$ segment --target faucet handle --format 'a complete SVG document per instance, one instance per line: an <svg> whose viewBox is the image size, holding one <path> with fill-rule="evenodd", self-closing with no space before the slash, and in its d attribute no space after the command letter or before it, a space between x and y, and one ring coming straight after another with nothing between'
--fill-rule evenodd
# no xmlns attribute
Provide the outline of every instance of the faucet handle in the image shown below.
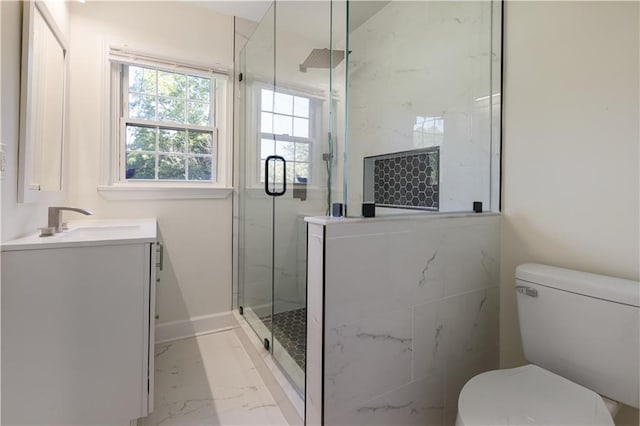
<svg viewBox="0 0 640 426"><path fill-rule="evenodd" d="M67 228L62 225L62 218L61 211L65 210L80 213L86 215L92 215L93 213L87 210L73 207L57 206L52 206L48 208L48 227L51 227L55 228L55 232L60 232Z"/></svg>

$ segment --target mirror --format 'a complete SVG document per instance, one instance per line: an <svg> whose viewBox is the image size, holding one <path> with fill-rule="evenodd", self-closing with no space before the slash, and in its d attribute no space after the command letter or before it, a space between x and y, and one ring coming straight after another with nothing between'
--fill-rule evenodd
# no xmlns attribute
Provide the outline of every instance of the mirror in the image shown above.
<svg viewBox="0 0 640 426"><path fill-rule="evenodd" d="M67 46L62 34L44 3L32 1L24 1L23 28L21 99L19 189L18 194L19 202L27 203L52 198L62 190L62 160L65 120L65 89Z"/></svg>

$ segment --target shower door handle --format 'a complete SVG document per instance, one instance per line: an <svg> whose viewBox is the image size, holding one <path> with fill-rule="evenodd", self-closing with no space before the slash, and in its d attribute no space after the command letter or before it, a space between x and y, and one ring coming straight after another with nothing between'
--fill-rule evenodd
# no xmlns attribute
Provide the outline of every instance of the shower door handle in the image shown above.
<svg viewBox="0 0 640 426"><path fill-rule="evenodd" d="M271 155L266 158L265 163L265 191L267 195L276 197L277 196L283 196L286 192L286 160L281 156L275 155ZM269 181L269 163L271 160L282 161L283 167L283 184L282 191L271 191L269 187L270 182Z"/></svg>

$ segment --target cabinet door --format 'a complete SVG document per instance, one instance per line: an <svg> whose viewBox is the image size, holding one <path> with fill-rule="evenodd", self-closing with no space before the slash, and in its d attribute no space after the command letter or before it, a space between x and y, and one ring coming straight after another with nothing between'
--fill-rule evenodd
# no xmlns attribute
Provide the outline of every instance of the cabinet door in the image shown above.
<svg viewBox="0 0 640 426"><path fill-rule="evenodd" d="M3 424L125 424L143 414L147 396L148 352L149 312L150 249L148 244L137 244L7 252L2 252L2 374Z"/></svg>

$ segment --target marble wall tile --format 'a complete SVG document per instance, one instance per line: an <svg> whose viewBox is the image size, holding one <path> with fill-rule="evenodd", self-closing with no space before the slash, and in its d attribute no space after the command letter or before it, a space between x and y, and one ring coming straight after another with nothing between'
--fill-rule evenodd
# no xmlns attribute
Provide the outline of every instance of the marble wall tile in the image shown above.
<svg viewBox="0 0 640 426"><path fill-rule="evenodd" d="M343 411L338 410L327 413L327 424L338 424L354 426L359 425L401 425L442 426L444 416L444 373L440 371L400 387L359 405Z"/></svg>
<svg viewBox="0 0 640 426"><path fill-rule="evenodd" d="M425 217L412 219L398 218L379 221L329 224L325 226L325 290L324 413L326 425L363 424L453 424L457 410L457 396L462 386L474 375L497 367L498 341L498 291L499 215L480 215L460 218ZM309 288L310 300L318 296L310 268ZM314 255L310 246L310 264Z"/></svg>
<svg viewBox="0 0 640 426"><path fill-rule="evenodd" d="M411 380L412 358L412 323L411 312L408 308L372 315L350 324L336 324L328 314L325 320L325 414L330 411L353 407L376 396L403 385L408 384ZM329 406L332 410L326 410Z"/></svg>

